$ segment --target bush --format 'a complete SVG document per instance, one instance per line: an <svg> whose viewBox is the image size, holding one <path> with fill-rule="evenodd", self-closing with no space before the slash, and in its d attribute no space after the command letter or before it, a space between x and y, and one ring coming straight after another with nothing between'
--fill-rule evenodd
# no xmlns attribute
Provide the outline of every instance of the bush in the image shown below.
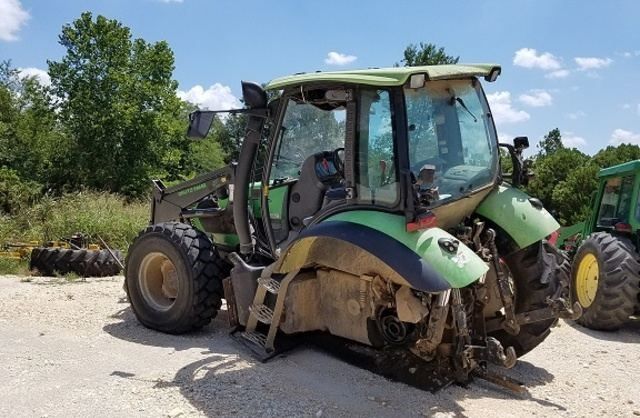
<svg viewBox="0 0 640 418"><path fill-rule="evenodd" d="M102 237L111 247L126 251L129 245L140 230L148 223L149 215L149 204L145 201L139 201L129 202L120 196L103 192L84 191L70 194L66 194L59 198L45 197L38 203L27 209L19 212L12 217L0 217L0 242L8 241L31 240L41 241L54 240L70 236L79 232L89 236L92 242L98 242L98 236Z"/></svg>
<svg viewBox="0 0 640 418"><path fill-rule="evenodd" d="M14 170L4 167L0 167L0 214L14 214L34 203L40 193L41 186L34 182L21 180L18 175Z"/></svg>

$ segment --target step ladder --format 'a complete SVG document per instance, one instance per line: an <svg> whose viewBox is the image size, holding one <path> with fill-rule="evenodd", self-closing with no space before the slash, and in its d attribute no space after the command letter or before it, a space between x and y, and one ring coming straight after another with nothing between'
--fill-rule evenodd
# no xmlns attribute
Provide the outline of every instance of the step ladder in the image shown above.
<svg viewBox="0 0 640 418"><path fill-rule="evenodd" d="M257 281L257 288L253 303L249 308L249 316L245 330L240 333L240 339L262 362L277 354L274 343L282 316L284 309L284 304L288 286L297 275L300 270L295 270L288 273L280 280L270 277L260 277ZM268 325L268 332L265 334L257 330L259 323ZM268 306L267 301L268 294L275 295L275 304Z"/></svg>

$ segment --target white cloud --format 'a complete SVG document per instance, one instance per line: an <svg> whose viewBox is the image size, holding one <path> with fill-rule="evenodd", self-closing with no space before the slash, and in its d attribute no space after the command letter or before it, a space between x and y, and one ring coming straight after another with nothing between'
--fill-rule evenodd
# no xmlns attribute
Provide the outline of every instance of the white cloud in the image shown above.
<svg viewBox="0 0 640 418"><path fill-rule="evenodd" d="M18 40L17 33L30 17L29 13L24 10L21 4L20 0L0 0L0 40L7 41L13 41Z"/></svg>
<svg viewBox="0 0 640 418"><path fill-rule="evenodd" d="M242 107L240 101L232 93L230 87L216 83L205 90L201 85L197 85L186 91L177 90L177 94L179 98L199 106L201 109L210 110L223 110Z"/></svg>
<svg viewBox="0 0 640 418"><path fill-rule="evenodd" d="M626 51L620 54L621 55L626 58L630 58L636 56L640 56L640 50L635 50L633 51Z"/></svg>
<svg viewBox="0 0 640 418"><path fill-rule="evenodd" d="M608 58L586 57L575 57L574 60L578 66L580 71L593 70L604 68L609 66L613 61L612 59Z"/></svg>
<svg viewBox="0 0 640 418"><path fill-rule="evenodd" d="M638 104L637 107L637 113L640 117L640 104Z"/></svg>
<svg viewBox="0 0 640 418"><path fill-rule="evenodd" d="M538 54L537 49L527 48L520 48L515 54L513 61L513 65L529 68L538 68L544 70L560 70L562 66L560 62L553 54L546 52Z"/></svg>
<svg viewBox="0 0 640 418"><path fill-rule="evenodd" d="M566 69L558 69L560 70L553 71L545 75L545 78L554 79L565 78L569 76L570 75L570 71Z"/></svg>
<svg viewBox="0 0 640 418"><path fill-rule="evenodd" d="M572 148L578 148L582 147L586 145L586 140L582 137L574 134L573 132L567 131L562 136L562 142L565 147Z"/></svg>
<svg viewBox="0 0 640 418"><path fill-rule="evenodd" d="M331 65L345 65L353 62L358 58L353 55L349 55L333 51L330 51L325 59L325 63Z"/></svg>
<svg viewBox="0 0 640 418"><path fill-rule="evenodd" d="M568 112L567 117L572 120L576 120L581 118L586 117L586 113L584 111L578 110L580 111L569 113Z"/></svg>
<svg viewBox="0 0 640 418"><path fill-rule="evenodd" d="M625 143L640 145L640 133L636 133L622 129L618 128L613 131L610 138L610 144L614 145L627 144Z"/></svg>
<svg viewBox="0 0 640 418"><path fill-rule="evenodd" d="M622 104L622 109L627 110L631 108L631 105L628 103Z"/></svg>
<svg viewBox="0 0 640 418"><path fill-rule="evenodd" d="M506 124L522 122L530 119L530 115L526 112L522 110L518 110L512 107L511 100L511 93L507 91L502 91L489 94L487 96L492 112L496 124Z"/></svg>
<svg viewBox="0 0 640 418"><path fill-rule="evenodd" d="M35 77L39 82L41 84L45 86L49 86L51 84L51 80L47 72L44 70L32 67L27 68L19 68L19 78Z"/></svg>
<svg viewBox="0 0 640 418"><path fill-rule="evenodd" d="M523 94L519 96L519 101L526 105L533 107L541 107L550 106L553 102L553 97L547 91L543 90L530 90L529 94Z"/></svg>

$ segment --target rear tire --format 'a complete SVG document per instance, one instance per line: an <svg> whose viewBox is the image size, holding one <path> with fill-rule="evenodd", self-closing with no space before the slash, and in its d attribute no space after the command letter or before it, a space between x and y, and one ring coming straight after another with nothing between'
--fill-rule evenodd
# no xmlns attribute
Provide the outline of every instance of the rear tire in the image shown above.
<svg viewBox="0 0 640 418"><path fill-rule="evenodd" d="M538 242L506 257L507 264L514 278L515 286L515 310L517 314L547 307L547 298L552 297L562 283L568 284L570 275L570 263L566 256L546 242ZM518 357L523 356L541 343L550 334L550 330L556 323L558 319L550 319L520 326L520 334L512 335L502 330L490 334L499 340L504 347L513 346ZM542 277L545 273L545 265L547 265L546 272L550 272L547 277Z"/></svg>
<svg viewBox="0 0 640 418"><path fill-rule="evenodd" d="M30 262L30 270L34 271L43 276L55 276L57 273L62 275L70 273L74 273L82 277L101 277L114 276L119 274L121 270L120 266L113 258L107 250L90 250L82 249L76 250L61 248L36 248L32 250ZM118 260L122 260L122 255L117 249L114 253Z"/></svg>
<svg viewBox="0 0 640 418"><path fill-rule="evenodd" d="M629 317L633 314L638 300L638 294L640 290L640 264L633 244L628 238L616 237L604 232L591 234L579 248L574 259L572 274L572 294L573 300L578 301L583 309L583 315L576 321L585 327L597 330L616 330L629 321ZM594 274L589 274L587 264L597 264L597 269ZM588 284L587 280L595 278L596 283Z"/></svg>
<svg viewBox="0 0 640 418"><path fill-rule="evenodd" d="M125 283L133 311L140 322L147 327L167 333L178 334L199 329L210 322L217 314L221 304L225 262L218 255L207 236L189 225L175 222L168 222L150 226L141 232L131 245L128 253L125 270Z"/></svg>

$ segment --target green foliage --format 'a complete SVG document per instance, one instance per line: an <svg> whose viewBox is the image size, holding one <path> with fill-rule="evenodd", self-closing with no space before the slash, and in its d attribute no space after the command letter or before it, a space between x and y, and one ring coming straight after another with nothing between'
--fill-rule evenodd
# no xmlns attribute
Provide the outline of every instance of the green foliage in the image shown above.
<svg viewBox="0 0 640 418"><path fill-rule="evenodd" d="M542 200L546 208L556 209L552 197L554 189L562 182L566 180L569 175L575 168L583 165L589 161L589 157L576 149L571 149L563 148L551 154L541 156L535 159L533 163L532 169L534 173L534 177L530 182L528 186L528 192Z"/></svg>
<svg viewBox="0 0 640 418"><path fill-rule="evenodd" d="M434 44L420 42L418 45L414 44L410 44L405 48L401 62L403 66L439 65L440 64L457 64L460 58L446 54L444 47L439 48Z"/></svg>
<svg viewBox="0 0 640 418"><path fill-rule="evenodd" d="M30 205L37 200L40 193L41 186L33 181L21 180L16 171L4 167L0 167L0 213L14 214L26 209Z"/></svg>
<svg viewBox="0 0 640 418"><path fill-rule="evenodd" d="M81 232L90 236L96 242L98 236L102 237L109 245L119 249L125 250L138 232L148 223L149 215L148 201L137 201L129 202L122 197L104 192L77 192L63 195L59 198L45 197L38 203L12 217L0 217L0 243L8 241L40 241L55 240Z"/></svg>
<svg viewBox="0 0 640 418"><path fill-rule="evenodd" d="M0 255L0 275L28 275L28 267L25 261L3 258Z"/></svg>
<svg viewBox="0 0 640 418"><path fill-rule="evenodd" d="M561 134L558 128L555 128L547 133L537 146L539 150L538 155L540 156L549 155L554 153L560 150L565 148L562 142Z"/></svg>
<svg viewBox="0 0 640 418"><path fill-rule="evenodd" d="M130 30L117 21L98 16L95 20L88 11L71 24L65 25L59 39L66 52L60 61L49 61L49 72L52 82L52 91L62 100L59 106L60 118L71 138L68 148L64 150L65 161L69 161L65 173L73 190L83 186L137 196L147 190L150 178L155 176L171 179L180 177L186 164L189 142L184 136L186 126L186 107L176 96L177 83L172 78L174 55L166 42L148 43L141 39L132 39Z"/></svg>
<svg viewBox="0 0 640 418"><path fill-rule="evenodd" d="M529 184L527 188L528 193L541 199L545 206L559 219L562 224L569 225L583 221L589 216L591 195L596 189L598 184L597 175L600 169L630 161L640 159L640 147L629 144L607 147L591 157L575 149L570 149L563 146L560 132L557 128L552 130L540 141L538 154L533 159L533 170L535 177Z"/></svg>

